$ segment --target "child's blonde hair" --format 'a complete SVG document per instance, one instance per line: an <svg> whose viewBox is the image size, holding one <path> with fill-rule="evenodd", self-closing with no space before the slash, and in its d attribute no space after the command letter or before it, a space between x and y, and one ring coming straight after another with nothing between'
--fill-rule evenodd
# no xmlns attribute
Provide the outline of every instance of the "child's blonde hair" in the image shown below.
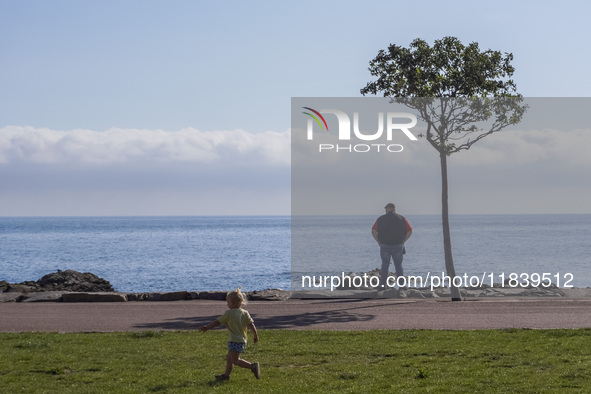
<svg viewBox="0 0 591 394"><path fill-rule="evenodd" d="M241 287L240 287L235 290L227 293L227 295L226 299L230 301L233 305L236 305L241 306L246 304L246 298L242 292L241 291Z"/></svg>

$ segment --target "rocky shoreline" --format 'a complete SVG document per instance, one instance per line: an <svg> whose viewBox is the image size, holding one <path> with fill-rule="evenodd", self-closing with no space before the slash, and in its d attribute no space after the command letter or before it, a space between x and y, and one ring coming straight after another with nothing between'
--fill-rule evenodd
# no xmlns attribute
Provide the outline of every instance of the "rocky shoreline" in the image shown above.
<svg viewBox="0 0 591 394"><path fill-rule="evenodd" d="M78 292L56 291L45 291L29 293L13 292L9 292L0 293L0 302L111 302L146 301L171 301L194 300L198 299L207 300L214 300L225 301L227 291L206 291L202 292L192 291L164 292L131 293L115 292ZM276 289L268 289L270 290L256 291L246 293L249 300L282 301L290 298L290 292Z"/></svg>
<svg viewBox="0 0 591 394"><path fill-rule="evenodd" d="M108 281L90 273L82 273L71 270L59 271L46 275L36 281L27 281L15 284L11 284L5 281L0 281L0 302L118 302L141 301L224 300L228 291L189 291L128 293L115 291ZM290 299L361 298L393 298L406 299L451 298L450 290L445 287L432 289L427 288L392 289L379 292L374 289L353 289L321 290L289 291L278 289L270 289L258 291L245 292L249 301L284 301ZM554 285L546 287L521 286L513 287L503 284L494 284L494 286L485 286L470 288L462 288L461 292L463 299L473 299L495 297L544 297L587 298L591 297L591 288L559 288Z"/></svg>
<svg viewBox="0 0 591 394"><path fill-rule="evenodd" d="M72 270L59 271L48 274L36 281L29 281L13 284L0 280L0 302L116 302L139 301L173 301L202 299L225 301L227 291L187 291L165 292L144 292L136 293L116 292L108 281L91 273L82 273ZM292 292L277 289L266 289L268 290L246 292L248 300L262 300L277 301L289 299Z"/></svg>

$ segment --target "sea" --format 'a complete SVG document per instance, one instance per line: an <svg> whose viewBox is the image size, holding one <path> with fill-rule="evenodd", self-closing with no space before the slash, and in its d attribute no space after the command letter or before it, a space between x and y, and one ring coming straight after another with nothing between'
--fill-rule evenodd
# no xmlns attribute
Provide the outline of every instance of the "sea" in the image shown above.
<svg viewBox="0 0 591 394"><path fill-rule="evenodd" d="M128 292L231 290L240 286L246 291L261 290L270 288L299 289L302 276L368 272L380 266L379 249L370 232L376 216L320 216L292 218L288 216L188 216L184 217L0 217L0 279L13 283L37 279L49 273L69 269L93 273L109 281L117 291ZM557 215L452 215L450 219L456 275L477 276L491 282L500 282L514 274L525 280L533 274L544 275L560 287L591 287L591 215L585 214ZM413 233L407 244L403 265L406 275L426 276L443 275L445 271L440 215L405 215L413 228Z"/></svg>

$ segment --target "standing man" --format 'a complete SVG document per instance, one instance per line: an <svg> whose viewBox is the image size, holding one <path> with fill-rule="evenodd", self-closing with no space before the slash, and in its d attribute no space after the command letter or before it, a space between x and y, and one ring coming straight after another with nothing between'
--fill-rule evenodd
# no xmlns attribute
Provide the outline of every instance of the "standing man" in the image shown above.
<svg viewBox="0 0 591 394"><path fill-rule="evenodd" d="M380 274L380 288L385 289L389 272L389 267L391 259L393 260L396 276L399 277L403 276L402 262L405 251L404 246L405 242L409 239L412 233L412 229L406 218L400 215L395 212L395 205L389 202L385 207L386 213L377 219L372 228L372 235L380 247L380 252L382 263Z"/></svg>

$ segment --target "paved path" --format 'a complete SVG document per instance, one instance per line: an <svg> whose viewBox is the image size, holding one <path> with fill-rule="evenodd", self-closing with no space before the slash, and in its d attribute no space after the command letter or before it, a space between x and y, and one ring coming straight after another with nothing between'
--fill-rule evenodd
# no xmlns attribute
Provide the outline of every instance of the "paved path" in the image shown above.
<svg viewBox="0 0 591 394"><path fill-rule="evenodd" d="M411 300L389 299L357 300L291 300L278 302L262 301L250 301L247 307L259 329L303 329L341 330L398 329L489 329L512 328L578 328L591 327L591 299L528 299L520 298L484 299L456 302L445 300ZM0 303L0 332L46 331L51 332L96 332L150 330L191 330L206 324L221 315L227 307L224 301L195 300L191 301L161 302L89 303Z"/></svg>

